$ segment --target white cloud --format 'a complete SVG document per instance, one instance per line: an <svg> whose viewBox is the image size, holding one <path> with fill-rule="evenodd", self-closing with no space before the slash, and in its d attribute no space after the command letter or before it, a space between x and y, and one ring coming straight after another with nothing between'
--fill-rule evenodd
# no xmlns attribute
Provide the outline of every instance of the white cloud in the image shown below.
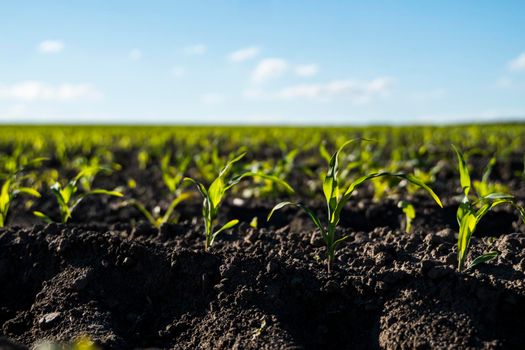
<svg viewBox="0 0 525 350"><path fill-rule="evenodd" d="M60 40L46 40L41 42L38 46L38 51L41 53L47 54L52 53L57 53L61 52L64 48L65 47L64 43Z"/></svg>
<svg viewBox="0 0 525 350"><path fill-rule="evenodd" d="M184 67L180 66L174 66L171 70L171 74L172 76L177 78L181 77L186 73L186 69Z"/></svg>
<svg viewBox="0 0 525 350"><path fill-rule="evenodd" d="M142 59L142 51L136 48L132 50L131 50L128 56L130 60L134 61L138 61Z"/></svg>
<svg viewBox="0 0 525 350"><path fill-rule="evenodd" d="M517 57L511 61L509 62L508 66L510 70L517 71L525 71L525 52L524 52Z"/></svg>
<svg viewBox="0 0 525 350"><path fill-rule="evenodd" d="M248 47L245 47L231 53L228 57L228 59L232 62L241 62L252 59L258 56L260 52L260 48L257 46L252 46Z"/></svg>
<svg viewBox="0 0 525 350"><path fill-rule="evenodd" d="M64 101L84 99L94 100L102 97L102 93L100 92L90 84L75 84L65 83L57 85L53 85L38 81L27 81L9 85L0 85L0 99L7 99L27 101L29 102L38 100L47 101Z"/></svg>
<svg viewBox="0 0 525 350"><path fill-rule="evenodd" d="M296 66L294 70L296 75L302 77L309 77L313 76L317 74L319 70L319 68L317 64L304 64Z"/></svg>
<svg viewBox="0 0 525 350"><path fill-rule="evenodd" d="M392 79L387 77L382 77L364 82L352 80L336 80L325 83L313 84L301 84L289 86L275 92L267 92L261 89L248 89L243 92L243 96L248 99L269 100L282 100L305 99L324 101L329 101L335 98L340 98L347 99L353 103L358 104L362 104L370 102L373 98L388 95L392 84Z"/></svg>
<svg viewBox="0 0 525 350"><path fill-rule="evenodd" d="M278 58L268 58L260 61L252 73L252 81L255 83L262 83L269 80L278 78L288 70L288 63L286 60Z"/></svg>
<svg viewBox="0 0 525 350"><path fill-rule="evenodd" d="M206 104L218 104L224 102L225 98L223 95L216 93L207 93L209 94L202 95L200 99L201 103Z"/></svg>
<svg viewBox="0 0 525 350"><path fill-rule="evenodd" d="M207 46L202 44L194 44L196 45L191 45L184 48L183 51L185 54L190 55L202 55L206 53L207 51Z"/></svg>

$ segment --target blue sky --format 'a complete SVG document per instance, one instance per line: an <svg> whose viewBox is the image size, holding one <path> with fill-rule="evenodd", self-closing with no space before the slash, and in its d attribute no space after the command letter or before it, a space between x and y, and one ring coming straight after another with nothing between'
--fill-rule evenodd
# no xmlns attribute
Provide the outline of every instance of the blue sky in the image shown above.
<svg viewBox="0 0 525 350"><path fill-rule="evenodd" d="M253 0L237 1L154 1L91 0L87 1L4 1L0 3L0 122L143 123L189 123L308 124L439 123L525 118L525 1L318 1L310 0L264 1Z"/></svg>

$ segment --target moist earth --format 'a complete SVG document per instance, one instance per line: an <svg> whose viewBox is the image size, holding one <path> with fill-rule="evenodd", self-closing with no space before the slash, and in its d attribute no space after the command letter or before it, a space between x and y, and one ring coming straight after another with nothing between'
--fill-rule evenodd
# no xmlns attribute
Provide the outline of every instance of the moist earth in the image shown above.
<svg viewBox="0 0 525 350"><path fill-rule="evenodd" d="M201 221L185 220L178 224L165 224L159 230L143 223L138 225L118 224L54 224L25 227L13 226L0 230L0 324L5 348L29 348L47 341L68 341L87 335L103 348L126 349L144 348L175 349L213 348L224 349L404 349L456 348L461 349L519 349L524 345L525 315L525 235L519 231L491 237L481 235L473 238L473 253L478 254L490 247L500 252L498 259L463 273L456 272L455 229L447 227L432 232L417 224L412 235L401 231L401 216L395 226L378 226L367 231L343 228L341 233L350 237L340 249L330 275L323 262L325 251L322 240L304 216L290 210L282 212L288 224L256 228L243 224L219 239L209 251L204 251ZM430 203L421 218L443 216L439 208L431 209Z"/></svg>

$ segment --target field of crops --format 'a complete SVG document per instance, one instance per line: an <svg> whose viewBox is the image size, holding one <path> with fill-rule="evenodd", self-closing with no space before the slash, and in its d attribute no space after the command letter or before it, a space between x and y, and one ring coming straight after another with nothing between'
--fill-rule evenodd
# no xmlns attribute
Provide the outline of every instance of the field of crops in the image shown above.
<svg viewBox="0 0 525 350"><path fill-rule="evenodd" d="M440 127L291 128L281 127L144 127L0 126L0 343L24 350L46 341L70 343L83 337L103 348L333 349L418 348L504 349L524 347L525 313L525 124Z"/></svg>

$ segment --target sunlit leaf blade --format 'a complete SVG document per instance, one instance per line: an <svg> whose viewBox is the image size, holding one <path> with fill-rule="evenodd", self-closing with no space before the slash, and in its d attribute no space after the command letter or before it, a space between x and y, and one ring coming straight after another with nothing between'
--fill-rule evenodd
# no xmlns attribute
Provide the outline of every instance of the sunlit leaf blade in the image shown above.
<svg viewBox="0 0 525 350"><path fill-rule="evenodd" d="M206 198L208 196L208 192L202 183L199 182L191 178L187 177L185 177L184 179L183 177L183 182L187 182L195 185L202 196Z"/></svg>
<svg viewBox="0 0 525 350"><path fill-rule="evenodd" d="M466 258L471 237L476 228L477 220L476 216L470 213L463 216L460 227L458 238L458 262L460 271L463 268Z"/></svg>
<svg viewBox="0 0 525 350"><path fill-rule="evenodd" d="M330 162L331 157L328 151L327 151L325 142L321 142L319 146L319 151L322 158L328 163Z"/></svg>
<svg viewBox="0 0 525 350"><path fill-rule="evenodd" d="M18 188L17 191L19 193L21 193L33 196L39 198L41 197L41 194L36 190L31 188L25 187L20 187L22 188Z"/></svg>
<svg viewBox="0 0 525 350"><path fill-rule="evenodd" d="M484 171L482 178L482 183L488 183L492 170L496 163L496 158L494 155L489 161Z"/></svg>
<svg viewBox="0 0 525 350"><path fill-rule="evenodd" d="M232 220L223 225L222 227L213 234L214 237L218 235L218 234L235 226L239 223L239 220L235 219L233 220Z"/></svg>
<svg viewBox="0 0 525 350"><path fill-rule="evenodd" d="M65 222L71 217L71 210L70 210L68 201L65 200L63 195L63 191L60 184L57 181L55 184L51 186L51 189L56 198L59 205L60 210L62 214L62 221Z"/></svg>
<svg viewBox="0 0 525 350"><path fill-rule="evenodd" d="M329 212L329 216L331 217L336 208L339 195L339 189L337 176L339 171L339 155L346 146L358 140L359 139L352 139L347 141L341 145L337 151L331 156L328 166L328 170L323 182L323 191L328 206Z"/></svg>
<svg viewBox="0 0 525 350"><path fill-rule="evenodd" d="M224 177L231 169L234 163L235 163L242 159L246 154L246 152L243 152L229 161L222 169L219 174L219 177Z"/></svg>
<svg viewBox="0 0 525 350"><path fill-rule="evenodd" d="M432 189L421 180L413 175L409 174L405 175L401 174L396 174L393 176L403 177L407 180L413 184L418 186L425 190L434 200L442 209L443 205L440 199Z"/></svg>
<svg viewBox="0 0 525 350"><path fill-rule="evenodd" d="M6 213L10 202L9 188L11 184L11 180L6 180L3 184L1 189L0 196L0 209L2 213Z"/></svg>
<svg viewBox="0 0 525 350"><path fill-rule="evenodd" d="M482 197L482 199L491 200L511 199L514 199L514 196L504 193L491 193L487 195Z"/></svg>
<svg viewBox="0 0 525 350"><path fill-rule="evenodd" d="M214 209L218 206L222 199L225 189L223 178L220 176L213 181L208 190L208 194L212 205Z"/></svg>
<svg viewBox="0 0 525 350"><path fill-rule="evenodd" d="M95 189L86 193L86 195L106 195L118 197L122 197L123 195L121 192L109 190L99 189Z"/></svg>
<svg viewBox="0 0 525 350"><path fill-rule="evenodd" d="M406 217L406 224L405 231L410 234L412 221L415 218L416 214L415 209L413 205L405 201L401 201L398 203L398 207L402 208L402 210Z"/></svg>
<svg viewBox="0 0 525 350"><path fill-rule="evenodd" d="M459 204L458 209L456 215L458 225L460 225L462 220L465 215L471 211L471 204L468 200ZM465 199L467 199L466 196Z"/></svg>
<svg viewBox="0 0 525 350"><path fill-rule="evenodd" d="M344 193L343 198L339 201L331 222L338 223L340 214L343 208L356 188L361 185L365 182L372 179L379 177L387 176L396 177L400 178L405 179L411 183L420 187L424 189L434 200L440 207L443 207L441 202L439 198L430 187L429 187L422 181L416 177L412 175L400 173L382 172L374 173L362 176L352 182Z"/></svg>
<svg viewBox="0 0 525 350"><path fill-rule="evenodd" d="M276 183L286 189L289 193L293 193L295 192L291 186L285 181L273 175L270 175L258 172L247 172L233 178L228 184L225 188L225 190L227 190L231 188L235 185L237 184L243 179L247 177L260 177L265 179Z"/></svg>
<svg viewBox="0 0 525 350"><path fill-rule="evenodd" d="M339 245L341 243L349 238L351 236L346 235L336 240L333 244L333 249L336 249Z"/></svg>
<svg viewBox="0 0 525 350"><path fill-rule="evenodd" d="M463 156L453 144L452 146L457 156L458 162L458 168L460 175L460 182L462 189L463 192L465 196L468 196L471 186L471 180L467 165Z"/></svg>
<svg viewBox="0 0 525 350"><path fill-rule="evenodd" d="M175 198L170 204L164 215L161 220L161 223L168 222L175 208L182 202L190 198L191 197L191 193L187 192L183 193L182 193Z"/></svg>
<svg viewBox="0 0 525 350"><path fill-rule="evenodd" d="M52 219L43 213L39 211L33 211L33 214L37 217L41 219L45 222L48 223L52 223L53 221Z"/></svg>
<svg viewBox="0 0 525 350"><path fill-rule="evenodd" d="M299 208L303 210L310 218L316 226L320 229L323 234L324 232L324 228L321 222L317 216L308 208L302 204L301 203L287 202L281 202L279 203L273 207L268 216L267 219L269 221L275 211L280 209L286 206L294 206Z"/></svg>

